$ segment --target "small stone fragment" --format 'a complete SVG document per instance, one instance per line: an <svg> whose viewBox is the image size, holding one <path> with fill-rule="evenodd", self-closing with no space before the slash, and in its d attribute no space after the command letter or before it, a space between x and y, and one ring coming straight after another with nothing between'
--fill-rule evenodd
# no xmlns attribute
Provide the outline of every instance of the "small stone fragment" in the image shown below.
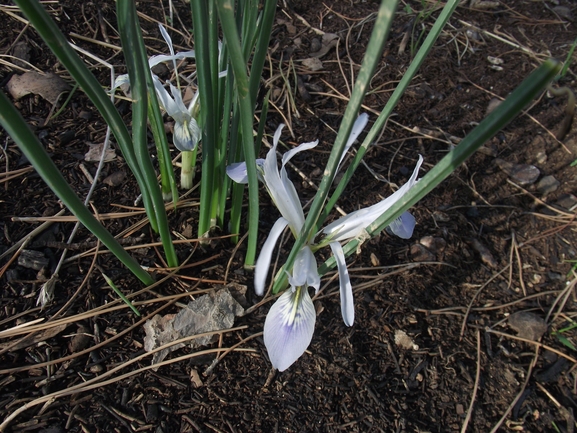
<svg viewBox="0 0 577 433"><path fill-rule="evenodd" d="M537 183L536 187L537 191L543 195L549 194L557 190L560 184L560 183L553 175L549 175L544 177Z"/></svg>
<svg viewBox="0 0 577 433"><path fill-rule="evenodd" d="M112 187L118 186L119 185L123 183L126 177L125 173L122 171L116 171L111 174L104 179L103 182L104 183Z"/></svg>
<svg viewBox="0 0 577 433"><path fill-rule="evenodd" d="M538 168L532 165L524 164L516 164L500 159L496 159L495 162L499 168L521 185L529 185L534 183L538 179L540 172Z"/></svg>
<svg viewBox="0 0 577 433"><path fill-rule="evenodd" d="M38 271L45 267L49 265L49 260L42 252L31 250L22 250L20 255L18 257L18 265L31 269Z"/></svg>
<svg viewBox="0 0 577 433"><path fill-rule="evenodd" d="M576 197L572 194L565 194L560 197L556 203L556 205L561 207L567 210L572 211L577 207L577 197Z"/></svg>
<svg viewBox="0 0 577 433"><path fill-rule="evenodd" d="M436 256L424 246L420 244L414 244L411 246L410 253L413 261L417 262L436 261Z"/></svg>
<svg viewBox="0 0 577 433"><path fill-rule="evenodd" d="M325 67L324 66L321 60L315 57L311 57L311 58L304 59L302 62L303 66L304 66L311 71L317 71L321 70Z"/></svg>
<svg viewBox="0 0 577 433"><path fill-rule="evenodd" d="M404 349L410 350L408 349L418 350L419 346L414 343L412 338L406 334L406 332L402 330L397 330L395 331L394 340L396 345Z"/></svg>
<svg viewBox="0 0 577 433"><path fill-rule="evenodd" d="M381 265L379 260L377 256L373 253L371 253L370 256L371 264L376 267Z"/></svg>
<svg viewBox="0 0 577 433"><path fill-rule="evenodd" d="M84 350L89 344L92 338L89 334L89 329L83 325L78 325L77 332L74 336L70 341L68 346L71 353L75 353Z"/></svg>
<svg viewBox="0 0 577 433"><path fill-rule="evenodd" d="M446 242L443 238L430 236L426 236L420 239L419 243L424 246L433 253L441 253L445 250Z"/></svg>
<svg viewBox="0 0 577 433"><path fill-rule="evenodd" d="M486 113L486 115L488 115L496 109L502 102L503 101L497 98L492 98L489 102L487 106Z"/></svg>
<svg viewBox="0 0 577 433"><path fill-rule="evenodd" d="M497 263L493 256L487 247L482 244L481 242L476 239L472 239L470 243L473 248L480 254L482 262L489 266L493 268L497 268Z"/></svg>
<svg viewBox="0 0 577 433"><path fill-rule="evenodd" d="M573 15L571 11L572 10L565 6L555 6L554 8L553 6L553 11L561 17L566 19L570 21L573 21Z"/></svg>
<svg viewBox="0 0 577 433"><path fill-rule="evenodd" d="M547 325L544 319L536 314L531 312L519 311L509 316L508 322L512 329L516 331L519 337L530 340L535 341L542 337L547 330Z"/></svg>

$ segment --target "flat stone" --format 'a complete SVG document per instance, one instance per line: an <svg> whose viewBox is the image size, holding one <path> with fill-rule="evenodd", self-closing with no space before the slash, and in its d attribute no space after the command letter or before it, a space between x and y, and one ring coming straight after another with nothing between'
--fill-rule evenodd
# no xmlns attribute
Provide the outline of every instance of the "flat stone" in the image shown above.
<svg viewBox="0 0 577 433"><path fill-rule="evenodd" d="M532 165L524 164L516 164L500 159L496 159L495 162L497 166L514 180L521 185L529 185L534 183L538 179L540 172L538 168Z"/></svg>
<svg viewBox="0 0 577 433"><path fill-rule="evenodd" d="M543 195L549 194L557 190L560 184L560 182L553 176L549 175L544 177L537 183L536 187L537 191Z"/></svg>
<svg viewBox="0 0 577 433"><path fill-rule="evenodd" d="M519 337L534 341L535 341L542 337L547 330L547 325L544 319L535 313L523 311L519 311L509 316L508 322L512 329L513 329L517 332Z"/></svg>

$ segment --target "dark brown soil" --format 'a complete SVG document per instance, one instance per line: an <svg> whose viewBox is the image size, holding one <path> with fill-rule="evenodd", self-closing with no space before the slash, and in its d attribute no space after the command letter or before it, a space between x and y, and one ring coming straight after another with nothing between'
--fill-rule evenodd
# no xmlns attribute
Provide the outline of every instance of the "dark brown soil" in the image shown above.
<svg viewBox="0 0 577 433"><path fill-rule="evenodd" d="M488 431L574 432L577 394L576 353L552 333L571 324L577 312L571 261L577 260L575 211L576 191L577 126L561 132L567 98L543 95L412 210L418 222L412 240L406 241L384 234L364 244L361 253L349 259L355 297L356 321L349 329L342 323L336 279L328 279L315 301L318 316L314 339L306 354L284 373L273 372L260 335L270 302L265 302L236 321L239 330L226 332L209 349L237 347L214 364L216 354L182 348L167 357L190 356L154 370L136 371L152 364L147 356L109 375L110 383L44 401L36 400L95 378L143 354L143 324L127 308L95 314L94 309L118 300L100 275L104 270L127 295L143 288L110 254L94 255L95 238L80 228L55 288L54 300L41 311L35 304L41 286L51 275L74 224L58 219L25 246L48 261L40 271L23 266L12 251L1 259L0 332L40 318L46 329L19 343L24 334L6 338L0 333L0 423L19 411L6 431L81 432L149 431L160 432L415 432ZM400 186L422 153L427 171L483 119L492 100L503 98L548 56L565 60L575 36L576 3L569 1L474 2L459 7L365 161L375 174ZM282 122L291 124L283 136L289 146L319 138L321 145L292 162L317 185L373 25L377 1L322 2L293 0L279 3L265 78L274 106L267 120L269 134ZM84 94L77 90L63 112L47 123L53 105L35 94L14 102L82 199L90 187L80 165L95 173L96 163L83 161L90 143L102 143L106 126ZM0 130L3 172L0 193L1 254L40 225L12 218L53 216L62 206L34 171L15 172L29 166L16 145ZM193 252L188 267L134 300L142 301L200 290L231 282L246 285L249 305L262 301L252 291L252 274L243 269L242 248L234 249L222 232L207 246L180 244L178 252L183 261ZM434 2L410 2L398 11L387 47L365 103L369 114L381 109L409 64L422 27L429 30L438 11L421 21L416 13L437 8ZM110 62L122 73L124 61L118 50L80 38L105 41L98 17L111 45L119 46L113 3L100 1L85 3L66 1L46 5L72 42ZM14 56L17 43L24 43L31 65L71 81L34 31L16 18L20 12L0 5L0 53ZM117 185L99 184L91 203L99 214L128 211L118 206L134 207L137 187L121 157L106 164L103 177L120 173L127 177ZM130 250L143 266L164 267L160 253L146 244L156 240L148 225L131 227L145 218L137 213L104 220L105 227L139 249ZM362 166L338 205L347 212L374 203L394 190ZM149 53L166 52L154 20L169 14L156 2L139 2ZM548 327L538 342L522 340L508 317L518 312L529 312ZM321 32L338 34L340 43L321 58L323 68L313 73L303 62L321 41ZM196 232L196 207L192 205L170 213L171 227L191 240ZM541 171L538 181L522 186L501 168L505 164L532 164ZM189 7L176 1L179 14L173 39L179 50L194 44L182 36L191 27ZM279 214L263 193L262 198L262 241ZM176 313L181 307L164 298L138 306L144 316L163 306L161 314ZM0 84L31 67L10 65L0 64ZM303 202L313 197L315 190L291 171ZM572 65L555 86L577 87ZM109 71L88 58L103 85L109 86ZM558 181L558 188L547 193L539 182L548 175ZM130 106L122 100L118 107L130 120ZM577 345L574 329L561 335ZM280 251L281 264L292 245L286 244ZM71 318L59 327L46 322Z"/></svg>

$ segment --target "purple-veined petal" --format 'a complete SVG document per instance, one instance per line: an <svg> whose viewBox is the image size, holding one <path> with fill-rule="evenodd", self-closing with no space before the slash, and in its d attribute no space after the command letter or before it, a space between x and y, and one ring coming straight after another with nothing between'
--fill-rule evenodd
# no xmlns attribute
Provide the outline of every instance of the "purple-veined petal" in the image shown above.
<svg viewBox="0 0 577 433"><path fill-rule="evenodd" d="M296 361L302 355L309 345L312 339L316 318L316 314L313 303L306 287L299 287L296 291L286 290L272 306L266 318L264 328L264 342L273 367L283 372Z"/></svg>
<svg viewBox="0 0 577 433"><path fill-rule="evenodd" d="M288 278L289 282L293 289L301 286L306 287L314 287L316 292L318 292L320 285L320 278L317 267L317 263L313 253L309 246L305 245L298 253L293 266L292 273Z"/></svg>
<svg viewBox="0 0 577 433"><path fill-rule="evenodd" d="M279 172L276 154L276 148L284 125L280 124L274 135L273 142L273 146L267 154L263 167L262 166L264 183L273 201L282 215L289 223L291 230L296 237L301 228L304 223L304 215L300 201L292 183L287 179L286 183L282 180Z"/></svg>
<svg viewBox="0 0 577 433"><path fill-rule="evenodd" d="M341 218L326 226L322 231L325 235L330 236L332 241L339 241L354 238L360 235L366 228L395 203L411 188L417 183L417 178L420 167L423 161L422 155L419 155L419 159L411 178L393 194L380 202L367 208L360 209Z"/></svg>
<svg viewBox="0 0 577 433"><path fill-rule="evenodd" d="M341 311L344 323L348 326L353 326L355 314L354 309L354 302L352 290L344 253L339 242L330 242L330 246L336 261L339 275L340 289Z"/></svg>
<svg viewBox="0 0 577 433"><path fill-rule="evenodd" d="M248 179L246 162L238 162L230 164L226 168L226 173L234 182L242 184L248 184Z"/></svg>
<svg viewBox="0 0 577 433"><path fill-rule="evenodd" d="M227 175L236 183L247 184L248 182L248 176L247 171L246 162L236 162L238 163L233 163L226 167L226 171ZM258 178L262 181L262 176L261 172L265 159L256 159L257 169L257 174Z"/></svg>
<svg viewBox="0 0 577 433"><path fill-rule="evenodd" d="M286 219L281 217L275 222L262 248L256 263L255 270L255 275L254 279L255 291L257 295L262 296L265 290L266 279L270 265L273 251L277 241L283 231L288 224Z"/></svg>
<svg viewBox="0 0 577 433"><path fill-rule="evenodd" d="M341 167L340 166L348 151L354 142L367 125L368 121L368 114L362 113L356 120L353 126L346 145L344 149L338 164L337 173Z"/></svg>
<svg viewBox="0 0 577 433"><path fill-rule="evenodd" d="M410 239L413 233L414 228L416 224L416 221L413 215L407 211L391 223L387 228L390 232L403 239Z"/></svg>
<svg viewBox="0 0 577 433"><path fill-rule="evenodd" d="M190 116L189 121L184 123L176 119L175 119L173 139L174 143L178 150L183 151L191 151L195 149L199 141L201 132L195 119Z"/></svg>
<svg viewBox="0 0 577 433"><path fill-rule="evenodd" d="M129 84L129 75L127 74L124 74L117 76L114 82L113 87L111 90L114 90L124 84Z"/></svg>

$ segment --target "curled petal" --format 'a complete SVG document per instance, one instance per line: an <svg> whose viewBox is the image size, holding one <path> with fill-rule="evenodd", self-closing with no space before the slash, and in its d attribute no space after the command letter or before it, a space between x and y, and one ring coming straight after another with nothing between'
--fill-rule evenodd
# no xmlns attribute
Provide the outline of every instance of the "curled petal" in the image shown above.
<svg viewBox="0 0 577 433"><path fill-rule="evenodd" d="M269 194L283 217L288 221L292 232L296 237L304 222L304 215L301 204L294 186L290 181L287 176L283 166L283 174L282 179L278 167L276 153L276 148L284 125L280 124L274 136L272 149L268 152L262 169L264 182Z"/></svg>
<svg viewBox="0 0 577 433"><path fill-rule="evenodd" d="M290 284L294 289L301 286L306 287L314 287L316 292L318 292L320 285L320 277L318 273L316 260L312 251L309 246L305 246L299 252L296 258L293 266L292 275L289 275L288 279Z"/></svg>
<svg viewBox="0 0 577 433"><path fill-rule="evenodd" d="M399 188L395 193L378 203L369 207L351 213L339 219L328 225L323 229L323 233L328 236L331 240L336 241L351 239L358 236L372 223L392 206L417 183L417 178L420 167L423 161L422 155L419 155L419 159L412 175L408 182Z"/></svg>
<svg viewBox="0 0 577 433"><path fill-rule="evenodd" d="M114 90L121 86L125 84L130 84L129 79L129 75L127 74L124 74L117 76L114 82L113 87L111 90Z"/></svg>
<svg viewBox="0 0 577 433"><path fill-rule="evenodd" d="M248 184L248 179L246 162L236 162L238 163L233 163L226 167L226 173L234 182L242 184Z"/></svg>
<svg viewBox="0 0 577 433"><path fill-rule="evenodd" d="M151 56L148 61L150 69L157 65L161 63L170 61L186 59L187 58L195 58L195 51L193 50L183 52L179 52L173 55L165 55L163 54L159 55Z"/></svg>
<svg viewBox="0 0 577 433"><path fill-rule="evenodd" d="M364 129L368 122L368 114L362 113L356 120L353 126L346 145L341 156L338 166L337 173L340 168L340 165L345 157L348 151L354 142L360 134Z"/></svg>
<svg viewBox="0 0 577 433"><path fill-rule="evenodd" d="M391 223L387 228L390 232L403 239L410 239L413 233L414 228L416 223L414 216L407 211Z"/></svg>
<svg viewBox="0 0 577 433"><path fill-rule="evenodd" d="M161 34L168 46L171 55L174 55L174 50L172 41L170 36L162 24L159 23L159 29Z"/></svg>
<svg viewBox="0 0 577 433"><path fill-rule="evenodd" d="M248 176L247 171L246 162L236 162L238 163L233 163L226 167L226 173L234 182L244 184L248 184ZM257 175L262 182L262 174L261 176L262 167L264 163L264 159L256 159L257 169Z"/></svg>
<svg viewBox="0 0 577 433"><path fill-rule="evenodd" d="M264 328L264 341L272 365L280 371L284 371L302 355L309 345L312 339L316 318L316 314L313 303L306 288L300 286L296 291L286 290L272 306L266 318Z"/></svg>
<svg viewBox="0 0 577 433"><path fill-rule="evenodd" d="M266 279L270 265L273 251L277 241L281 234L288 224L287 220L281 217L274 224L262 248L256 263L255 270L255 278L254 282L256 294L260 296L264 294Z"/></svg>
<svg viewBox="0 0 577 433"><path fill-rule="evenodd" d="M354 302L352 290L344 253L339 242L330 242L330 246L336 261L339 275L340 289L341 311L344 323L348 326L353 326L355 314L354 311Z"/></svg>

